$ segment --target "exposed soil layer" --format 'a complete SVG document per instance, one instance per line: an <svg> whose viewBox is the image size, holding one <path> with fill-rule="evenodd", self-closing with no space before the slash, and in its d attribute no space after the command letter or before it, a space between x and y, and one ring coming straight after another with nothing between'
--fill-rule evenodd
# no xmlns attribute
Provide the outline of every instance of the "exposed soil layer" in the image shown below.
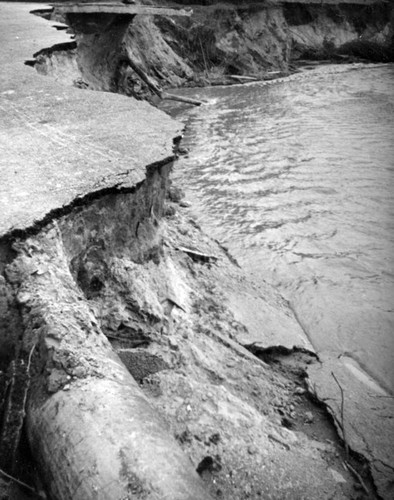
<svg viewBox="0 0 394 500"><path fill-rule="evenodd" d="M101 228L113 235L106 241L90 237L98 206L87 207L57 221L59 232L50 226L40 234L18 244L22 253L6 267L8 279L13 284L28 261L23 256L27 250L33 260L36 271L29 287L22 285L25 349L35 341L40 345L32 360L34 381L30 402L46 400L59 392L68 398L85 378L105 377L106 367L92 363L89 351L81 347L78 353L69 350L67 335L59 335L62 328L68 330L75 321L75 311L87 305L98 328L106 335L156 410L163 418L214 498L293 498L298 495L304 498L337 498L375 498L371 484L369 497L358 492L358 482L343 466L344 451L325 411L308 397L305 381L305 365L318 362L313 354L300 351L284 352L280 349L252 354L236 342L245 327L236 321L227 304L226 294L235 286L256 292L256 284L246 281L240 269L229 261L224 252L203 233L182 207L168 200L164 210L168 215L163 219L153 213L140 228L138 239L119 238L130 224L125 223L131 212L118 209L132 203L133 194L105 198L100 202ZM59 261L53 259L47 241L53 241L65 251L75 283L82 294L75 305L63 302L62 280L48 281L48 277L58 275ZM46 303L55 294L58 298L56 309L62 310L56 330L57 348L53 337L39 337L40 325L48 313ZM34 299L34 317L25 307ZM369 481L360 464L355 463L364 480ZM58 353L47 356L43 353L55 347ZM40 446L34 437L36 455ZM69 289L68 277L64 284ZM39 367L45 361L45 370ZM310 470L312 478L304 473Z"/></svg>

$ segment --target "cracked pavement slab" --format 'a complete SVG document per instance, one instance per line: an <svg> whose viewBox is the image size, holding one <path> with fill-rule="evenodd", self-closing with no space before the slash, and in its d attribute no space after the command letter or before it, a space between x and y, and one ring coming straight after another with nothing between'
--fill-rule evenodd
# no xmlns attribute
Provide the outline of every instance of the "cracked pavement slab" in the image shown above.
<svg viewBox="0 0 394 500"><path fill-rule="evenodd" d="M173 139L181 133L182 125L146 103L108 92L97 92L65 86L50 78L38 74L32 67L24 63L33 59L33 55L40 50L59 44L70 43L71 37L63 30L55 30L51 22L30 13L47 7L43 4L0 3L0 64L2 68L0 75L0 111L2 119L0 123L0 235L4 236L16 229L25 230L46 218L52 212L61 209L90 194L110 189L132 188L145 179L146 167L152 164L171 161L173 157Z"/></svg>

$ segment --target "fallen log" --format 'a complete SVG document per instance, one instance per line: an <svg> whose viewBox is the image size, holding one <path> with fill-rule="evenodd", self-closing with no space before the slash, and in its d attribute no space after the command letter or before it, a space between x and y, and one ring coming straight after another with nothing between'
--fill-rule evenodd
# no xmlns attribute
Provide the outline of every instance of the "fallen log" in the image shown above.
<svg viewBox="0 0 394 500"><path fill-rule="evenodd" d="M162 97L162 89L156 85L153 81L143 70L138 63L134 61L132 55L131 51L127 48L127 59L126 61L133 70L146 84L154 93L160 97Z"/></svg>
<svg viewBox="0 0 394 500"><path fill-rule="evenodd" d="M218 257L214 255L206 254L200 251L180 246L179 246L175 248L178 248L176 249L183 252L190 256L193 260L198 261L205 262L214 261L218 260Z"/></svg>
<svg viewBox="0 0 394 500"><path fill-rule="evenodd" d="M205 101L201 101L194 99L182 96L180 96L163 92L160 97L164 100L172 100L181 102L194 105L199 106L206 103Z"/></svg>
<svg viewBox="0 0 394 500"><path fill-rule="evenodd" d="M228 75L230 79L231 78L234 79L238 81L246 81L244 82L253 81L258 81L258 78L254 77L243 76L239 75Z"/></svg>
<svg viewBox="0 0 394 500"><path fill-rule="evenodd" d="M35 459L39 465L50 497L59 500L87 500L130 499L161 500L165 498L173 500L206 500L210 498L189 458L184 455L178 444L111 347L101 330L89 305L72 277L59 231L54 228L46 234L42 233L21 245L19 254L7 269L8 278L17 288L17 299L23 319L25 349L28 353L32 345L36 345L31 362L31 380L26 419L27 433Z"/></svg>
<svg viewBox="0 0 394 500"><path fill-rule="evenodd" d="M31 493L38 498L42 498L40 494L36 489L22 481L7 473L0 468L0 476L2 476L8 480L12 482L17 484Z"/></svg>
<svg viewBox="0 0 394 500"><path fill-rule="evenodd" d="M205 102L194 99L175 95L164 92L162 90L144 71L137 62L134 61L131 52L128 48L126 62L139 77L143 80L150 90L164 100L173 100L199 106Z"/></svg>

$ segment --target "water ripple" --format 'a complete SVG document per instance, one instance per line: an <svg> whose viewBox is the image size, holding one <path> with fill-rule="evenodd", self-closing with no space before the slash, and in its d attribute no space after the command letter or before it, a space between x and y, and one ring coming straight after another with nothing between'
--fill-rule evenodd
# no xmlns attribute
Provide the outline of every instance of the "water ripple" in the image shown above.
<svg viewBox="0 0 394 500"><path fill-rule="evenodd" d="M193 199L203 225L216 238L226 244L248 271L280 288L306 326L318 348L342 351L356 339L364 354L363 363L389 384L394 382L394 318L393 314L394 292L394 70L392 65L326 68L270 85L258 84L187 91L209 101L210 105L190 110L186 116L188 131L184 143L192 152L177 165L176 176Z"/></svg>

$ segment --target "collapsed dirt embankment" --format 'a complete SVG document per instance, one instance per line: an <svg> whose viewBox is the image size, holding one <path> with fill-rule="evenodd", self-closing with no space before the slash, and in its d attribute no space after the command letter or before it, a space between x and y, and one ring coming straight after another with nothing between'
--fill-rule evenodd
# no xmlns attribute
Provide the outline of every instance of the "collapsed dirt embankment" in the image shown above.
<svg viewBox="0 0 394 500"><path fill-rule="evenodd" d="M78 16L66 17L73 27L79 52L57 50L49 53L38 54L36 68L44 74L51 74L61 80L92 89L118 92L138 98L152 99L152 90L135 70L136 66L144 71L153 84L160 88L195 85L234 83L234 76L245 75L266 79L272 78L272 72L288 73L301 60L332 60L346 62L358 60L387 62L394 60L393 29L393 6L385 2L368 5L349 4L321 5L304 3L230 2L201 2L193 5L192 17L136 16L133 21L119 17L99 29L78 20ZM189 6L191 1L167 2L173 6Z"/></svg>
<svg viewBox="0 0 394 500"><path fill-rule="evenodd" d="M166 490L174 498L278 498L333 498L351 498L358 481L342 466L347 456L324 409L316 405L307 393L306 365L318 362L313 354L302 350L271 349L255 351L264 361L238 343L245 334L245 326L234 319L232 291L236 290L262 309L275 302L276 314L282 315L285 303L270 288L250 283L220 247L209 239L188 216L177 191L171 188L170 199L159 198L164 172L155 172L156 182L147 181L134 193L110 194L49 223L34 236L15 240L4 268L5 285L19 316L19 357L28 365L29 386L26 406L18 405L20 422L26 409L25 430L49 498L63 499L116 498L161 498ZM363 476L373 498L373 487L364 464L353 457L353 464ZM193 477L193 467L205 486L204 492ZM244 299L239 305L247 318L249 311ZM289 318L289 327L298 328L294 319ZM167 428L165 433L158 423L165 420ZM174 478L180 471L184 482Z"/></svg>
<svg viewBox="0 0 394 500"><path fill-rule="evenodd" d="M110 194L46 225L36 236L16 239L11 246L15 253L4 269L5 286L13 297L12 304L19 313L22 335L18 342L18 360L28 368L22 389L20 373L11 374L4 415L2 433L3 469L12 459L14 468L19 459L15 441L8 446L7 437L14 431L17 417L21 425L26 410L26 433L36 462L44 465L42 470L45 486L52 499L122 498L158 498L201 499L206 494L197 474L137 384L113 350L104 333L132 345L142 334L136 318L143 322L144 330L150 330L150 323L158 323L157 312L141 309L141 292L148 293L143 283L136 284L129 271L138 263L156 261L159 250L155 225L162 205L160 193L164 193L167 174L164 168L149 174L146 182L134 194ZM9 395L18 390L28 392L21 401ZM129 288L136 293L123 298L120 292ZM100 307L100 295L106 296L105 306ZM111 281L117 284L111 293ZM127 352L123 345L122 354Z"/></svg>
<svg viewBox="0 0 394 500"><path fill-rule="evenodd" d="M34 230L2 239L1 294L5 321L7 347L2 369L12 362L3 399L2 432L3 444L14 430L8 463L16 474L21 453L16 441L23 425L48 495L55 499L134 498L226 498L352 498L361 481L342 464L350 460L369 490L358 493L360 499L376 497L366 464L356 456L349 458L324 410L308 396L305 366L318 362L314 354L301 349L267 349L241 345L247 326L235 319L234 308L240 309L244 318L253 315L252 303L267 314L271 326L278 317L297 338L300 327L282 299L270 287L248 281L220 246L205 236L189 216L178 190L168 187L169 164L148 169L145 179L127 193L115 189L55 215ZM102 33L78 32L75 45L51 48L38 55L37 70L86 89L118 91L140 98L151 94L127 63L126 53L160 86L190 80L201 60L192 64L170 47L158 25L171 20L135 20L133 25L119 23ZM264 70L289 61L281 53L264 66ZM22 366L20 378L14 375L12 358ZM262 323L260 338L264 339L266 325ZM162 53L176 62L169 66ZM22 390L13 391L19 380ZM17 391L15 402L9 397Z"/></svg>

